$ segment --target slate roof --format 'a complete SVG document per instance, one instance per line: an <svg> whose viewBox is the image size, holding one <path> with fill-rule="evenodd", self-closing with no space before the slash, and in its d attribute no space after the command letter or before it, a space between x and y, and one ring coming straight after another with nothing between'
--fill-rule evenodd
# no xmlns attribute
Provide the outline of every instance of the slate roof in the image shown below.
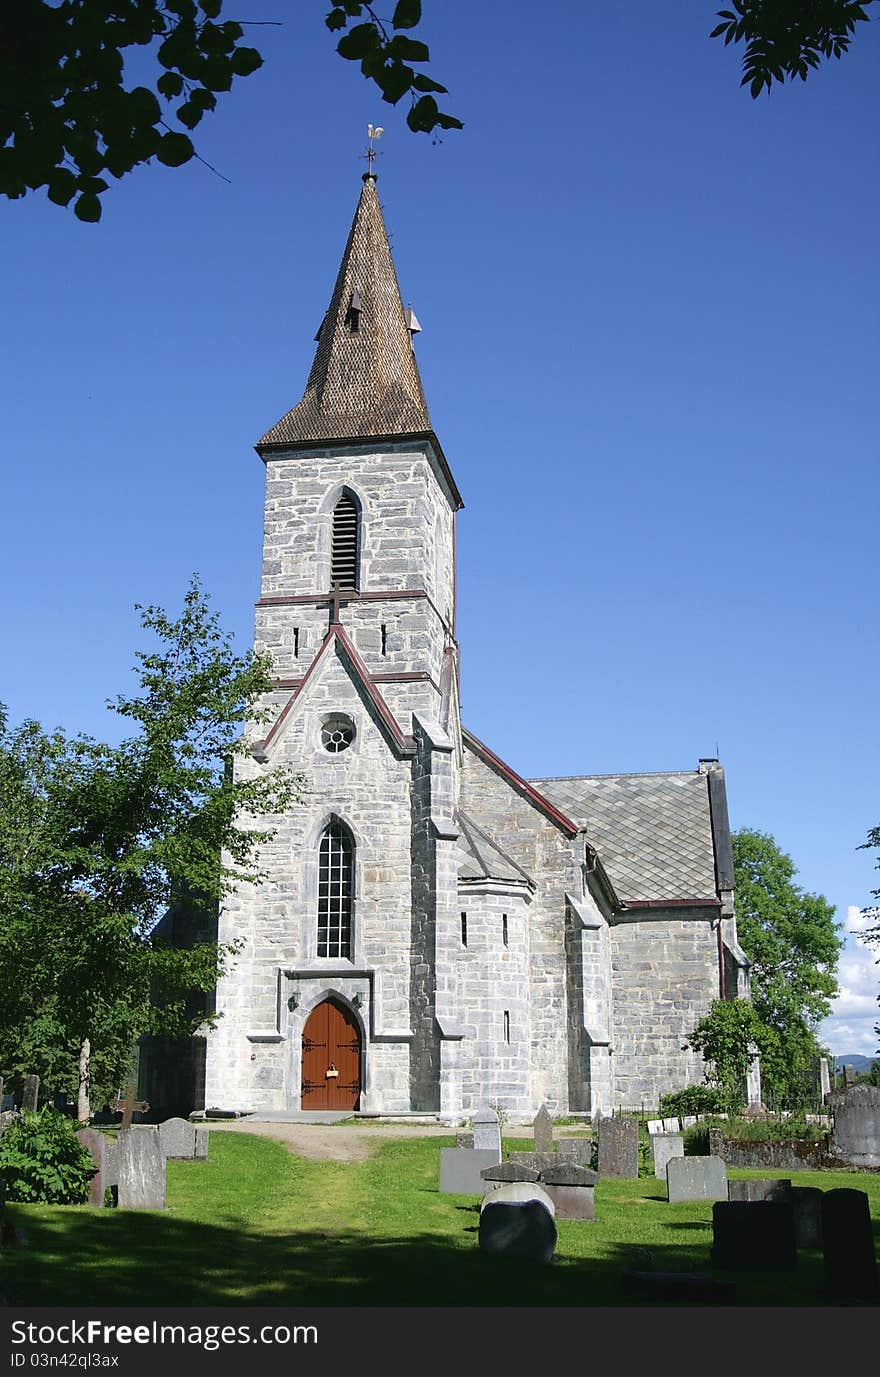
<svg viewBox="0 0 880 1377"><path fill-rule="evenodd" d="M584 828L588 839L595 848L620 898L626 901L716 899L715 860L707 774L688 772L539 779L531 781L549 800Z"/></svg>
<svg viewBox="0 0 880 1377"><path fill-rule="evenodd" d="M457 816L460 830L458 846L459 863L458 872L461 880L481 880L486 879L503 880L529 884L534 889L534 883L525 871L470 818L460 809Z"/></svg>
<svg viewBox="0 0 880 1377"><path fill-rule="evenodd" d="M376 189L375 176L366 175L329 307L318 335L318 346L302 400L262 437L256 448L375 436L431 434L431 425ZM357 304L357 329L352 329L351 304Z"/></svg>

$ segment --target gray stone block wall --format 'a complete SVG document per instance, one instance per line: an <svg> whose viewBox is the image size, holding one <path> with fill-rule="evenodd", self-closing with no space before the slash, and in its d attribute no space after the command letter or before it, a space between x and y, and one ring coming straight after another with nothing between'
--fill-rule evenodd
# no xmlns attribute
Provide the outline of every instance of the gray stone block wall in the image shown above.
<svg viewBox="0 0 880 1377"><path fill-rule="evenodd" d="M692 921L664 919L611 924L614 1039L612 1061L615 1105L623 1107L656 1106L661 1094L703 1081L704 1065L699 1054L682 1049L685 1038L719 994L716 935L709 920L699 918Z"/></svg>
<svg viewBox="0 0 880 1377"><path fill-rule="evenodd" d="M565 834L511 787L507 780L467 749L462 777L462 806L538 884L528 915L529 1017L531 1041L530 1110L534 1112L545 1101L551 1110L567 1109L569 1096L567 977L567 960L565 936L565 893L577 880L570 846Z"/></svg>

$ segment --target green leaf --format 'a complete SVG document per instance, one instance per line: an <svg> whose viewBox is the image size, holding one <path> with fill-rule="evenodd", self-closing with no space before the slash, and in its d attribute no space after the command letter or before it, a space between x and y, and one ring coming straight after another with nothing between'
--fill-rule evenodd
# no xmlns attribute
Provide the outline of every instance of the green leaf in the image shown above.
<svg viewBox="0 0 880 1377"><path fill-rule="evenodd" d="M385 68L376 77L377 83L382 91L384 100L394 105L412 87L415 75L412 68L399 63L395 63Z"/></svg>
<svg viewBox="0 0 880 1377"><path fill-rule="evenodd" d="M77 178L73 172L65 168L58 168L50 175L47 193L50 200L54 203L60 205L67 205L77 190Z"/></svg>
<svg viewBox="0 0 880 1377"><path fill-rule="evenodd" d="M418 24L421 18L421 0L398 0L392 19L392 26L397 29L411 28Z"/></svg>
<svg viewBox="0 0 880 1377"><path fill-rule="evenodd" d="M99 222L102 211L100 200L96 194L86 192L79 196L74 206L74 213L81 221L92 223Z"/></svg>
<svg viewBox="0 0 880 1377"><path fill-rule="evenodd" d="M182 93L184 83L183 78L178 72L169 71L160 76L156 84L159 91L162 95L168 99L173 99Z"/></svg>
<svg viewBox="0 0 880 1377"><path fill-rule="evenodd" d="M418 99L411 108L407 115L407 124L414 132L430 132L438 122L439 109L435 100L429 94Z"/></svg>
<svg viewBox="0 0 880 1377"><path fill-rule="evenodd" d="M183 102L177 109L176 114L178 120L190 129L194 129L203 117L204 110L200 109L190 100Z"/></svg>
<svg viewBox="0 0 880 1377"><path fill-rule="evenodd" d="M415 89L424 92L430 92L447 93L448 88L435 81L424 74L420 73L415 75L412 84Z"/></svg>
<svg viewBox="0 0 880 1377"><path fill-rule="evenodd" d="M325 23L327 28L331 31L337 31L347 26L347 17L344 9L340 7L336 7L326 16Z"/></svg>
<svg viewBox="0 0 880 1377"><path fill-rule="evenodd" d="M234 73L239 76L247 76L263 65L263 59L260 53L254 48L240 47L233 52L231 59L231 66Z"/></svg>
<svg viewBox="0 0 880 1377"><path fill-rule="evenodd" d="M380 49L381 45L378 33L373 23L364 23L354 27L337 43L337 51L340 55L349 60L359 60Z"/></svg>
<svg viewBox="0 0 880 1377"><path fill-rule="evenodd" d="M423 43L401 35L393 38L386 46L385 51L387 55L393 58L414 62L427 62L430 56L428 47Z"/></svg>
<svg viewBox="0 0 880 1377"><path fill-rule="evenodd" d="M191 159L194 154L194 149L190 140L186 135L170 132L160 139L156 155L163 164L170 167L180 166Z"/></svg>
<svg viewBox="0 0 880 1377"><path fill-rule="evenodd" d="M199 5L203 13L210 19L215 19L219 16L222 5L222 0L199 0Z"/></svg>

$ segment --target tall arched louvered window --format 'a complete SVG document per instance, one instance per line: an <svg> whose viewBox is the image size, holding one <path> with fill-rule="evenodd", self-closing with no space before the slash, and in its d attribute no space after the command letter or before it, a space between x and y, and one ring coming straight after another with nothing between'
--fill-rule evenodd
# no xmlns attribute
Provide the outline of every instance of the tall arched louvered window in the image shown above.
<svg viewBox="0 0 880 1377"><path fill-rule="evenodd" d="M358 505L353 495L346 491L340 496L333 513L331 556L331 584L350 589L357 589L359 581L360 514Z"/></svg>
<svg viewBox="0 0 880 1377"><path fill-rule="evenodd" d="M354 844L348 829L334 818L326 827L321 837L319 852L318 915L317 926L317 956L350 958L351 944L354 875Z"/></svg>

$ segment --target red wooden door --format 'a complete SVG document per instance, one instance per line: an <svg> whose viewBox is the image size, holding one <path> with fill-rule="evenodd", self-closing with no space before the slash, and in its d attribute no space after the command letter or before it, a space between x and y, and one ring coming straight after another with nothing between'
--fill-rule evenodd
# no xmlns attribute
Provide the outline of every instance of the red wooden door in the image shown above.
<svg viewBox="0 0 880 1377"><path fill-rule="evenodd" d="M359 1030L352 1013L328 998L317 1006L308 1017L302 1034L302 1080L301 1107L305 1110L356 1110L359 1104L361 1051Z"/></svg>

